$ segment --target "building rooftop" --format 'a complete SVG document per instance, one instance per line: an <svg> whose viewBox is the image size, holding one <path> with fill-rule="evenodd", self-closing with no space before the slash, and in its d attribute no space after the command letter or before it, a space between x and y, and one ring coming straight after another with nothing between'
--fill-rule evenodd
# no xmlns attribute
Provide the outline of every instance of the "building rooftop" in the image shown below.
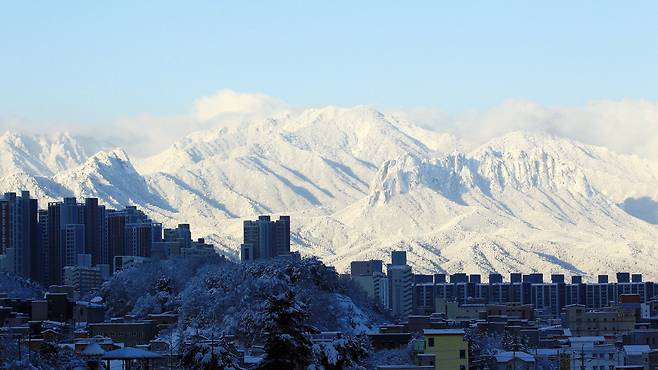
<svg viewBox="0 0 658 370"><path fill-rule="evenodd" d="M126 347L116 350L107 352L103 355L102 359L109 360L119 360L142 359L154 359L164 357L160 354L136 348Z"/></svg>
<svg viewBox="0 0 658 370"><path fill-rule="evenodd" d="M549 356L558 355L559 353L559 349L555 348L539 348L535 350L535 352L539 357L539 355L544 356Z"/></svg>
<svg viewBox="0 0 658 370"><path fill-rule="evenodd" d="M423 333L425 334L423 335L464 335L465 333L463 329L424 329Z"/></svg>
<svg viewBox="0 0 658 370"><path fill-rule="evenodd" d="M81 353L81 355L86 356L101 356L106 353L105 352L100 346L100 345L94 342L88 344Z"/></svg>
<svg viewBox="0 0 658 370"><path fill-rule="evenodd" d="M535 357L525 352L515 351L512 352L501 352L495 355L495 357L497 362L507 362L516 359L526 362L535 362Z"/></svg>
<svg viewBox="0 0 658 370"><path fill-rule="evenodd" d="M648 345L624 345L623 347L625 352L628 354L641 354L648 353L652 350L651 349Z"/></svg>
<svg viewBox="0 0 658 370"><path fill-rule="evenodd" d="M571 337L568 339L570 343L576 343L595 342L602 342L606 339L602 336L580 336L578 337Z"/></svg>

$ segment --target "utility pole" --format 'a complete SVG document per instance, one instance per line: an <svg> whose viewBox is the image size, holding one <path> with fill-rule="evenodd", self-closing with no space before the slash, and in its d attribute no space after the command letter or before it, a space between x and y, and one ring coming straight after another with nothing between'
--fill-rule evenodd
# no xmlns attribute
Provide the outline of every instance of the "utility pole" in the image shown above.
<svg viewBox="0 0 658 370"><path fill-rule="evenodd" d="M211 364L214 364L214 329L211 329Z"/></svg>
<svg viewBox="0 0 658 370"><path fill-rule="evenodd" d="M170 333L169 348L170 355L169 358L169 369L172 370L173 370L172 358L173 356L173 334L174 336L173 327Z"/></svg>

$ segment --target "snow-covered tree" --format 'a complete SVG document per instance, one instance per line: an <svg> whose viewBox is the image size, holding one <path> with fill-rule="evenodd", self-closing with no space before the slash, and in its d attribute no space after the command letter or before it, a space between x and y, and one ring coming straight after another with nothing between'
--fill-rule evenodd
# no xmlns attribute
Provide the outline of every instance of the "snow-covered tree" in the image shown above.
<svg viewBox="0 0 658 370"><path fill-rule="evenodd" d="M37 351L30 350L24 340L19 347L19 340L17 337L5 336L0 336L0 369L31 369L48 370L71 369L84 367L84 362L71 350L67 348L63 348L54 342L48 341L42 343Z"/></svg>
<svg viewBox="0 0 658 370"><path fill-rule="evenodd" d="M353 369L365 369L365 362L371 350L370 340L364 335L358 335L360 336L342 338L336 339L330 342L322 342L313 344L314 361L308 370L330 370Z"/></svg>
<svg viewBox="0 0 658 370"><path fill-rule="evenodd" d="M265 345L266 356L257 369L264 370L276 370L280 369L303 370L311 363L313 354L310 336L312 329L306 325L308 314L304 305L296 299L295 295L291 290L273 297L269 300L265 318L267 334Z"/></svg>
<svg viewBox="0 0 658 370"><path fill-rule="evenodd" d="M0 272L0 292L7 293L9 297L14 298L31 299L42 298L44 293L43 287L36 283L18 276L14 274L5 272Z"/></svg>
<svg viewBox="0 0 658 370"><path fill-rule="evenodd" d="M381 365L396 365L413 364L413 349L410 343L409 345L394 349L387 349L376 351L372 351L366 361L365 369L374 370Z"/></svg>
<svg viewBox="0 0 658 370"><path fill-rule="evenodd" d="M508 351L519 351L528 352L528 342L527 337L521 335L517 335L506 331L503 335L501 339L501 345L503 350Z"/></svg>
<svg viewBox="0 0 658 370"><path fill-rule="evenodd" d="M112 279L105 283L100 290L101 295L108 304L108 316L121 316L131 313L141 317L151 313L160 313L164 310L177 310L180 305L178 298L180 293L201 268L211 265L219 267L225 264L235 265L218 256L201 259L195 258L154 261L137 266L130 267L114 275Z"/></svg>
<svg viewBox="0 0 658 370"><path fill-rule="evenodd" d="M221 338L208 342L195 341L183 346L182 357L180 363L181 367L188 370L241 370L240 361L236 353L232 349L229 343L222 337Z"/></svg>
<svg viewBox="0 0 658 370"><path fill-rule="evenodd" d="M492 357L499 351L503 350L502 339L501 335L485 332L481 332L476 329L468 329L465 334L465 338L469 344L469 358L486 357Z"/></svg>
<svg viewBox="0 0 658 370"><path fill-rule="evenodd" d="M306 324L323 331L338 331L348 334L359 334L369 329L372 319L370 308L352 300L352 290L333 268L314 258L300 260L273 260L259 263L239 264L223 259L193 260L174 260L156 261L133 267L120 272L102 287L101 294L109 307L109 316L118 316L130 313L140 317L164 311L176 311L179 317L178 330L204 332L213 327L221 328L222 333L235 335L239 343L248 347L265 339L268 309L271 299L287 292L293 292L296 302L304 305L307 316Z"/></svg>

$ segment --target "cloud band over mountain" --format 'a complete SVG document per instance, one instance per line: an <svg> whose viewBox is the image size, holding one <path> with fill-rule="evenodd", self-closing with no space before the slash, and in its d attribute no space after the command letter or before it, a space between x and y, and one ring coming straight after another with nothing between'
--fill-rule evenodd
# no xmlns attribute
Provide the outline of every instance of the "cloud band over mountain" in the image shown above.
<svg viewBox="0 0 658 370"><path fill-rule="evenodd" d="M492 138L511 131L520 130L541 131L575 139L585 143L603 146L618 152L658 160L658 102L645 100L593 101L581 106L558 107L554 106L543 106L530 101L510 100L485 110L465 112L451 116L435 107L399 109L384 107L379 108L411 123L456 136L465 147L474 147ZM24 122L17 118L0 120L0 129L36 133L48 133L66 131L79 135L90 135L124 148L136 158L160 152L177 140L192 132L216 128L227 122L236 122L255 117L277 116L304 108L291 106L280 100L261 93L242 93L227 89L222 89L211 95L198 98L189 111L176 116L161 117L145 114L138 117L129 117L107 125L99 125L92 122L84 124L75 124L43 122Z"/></svg>

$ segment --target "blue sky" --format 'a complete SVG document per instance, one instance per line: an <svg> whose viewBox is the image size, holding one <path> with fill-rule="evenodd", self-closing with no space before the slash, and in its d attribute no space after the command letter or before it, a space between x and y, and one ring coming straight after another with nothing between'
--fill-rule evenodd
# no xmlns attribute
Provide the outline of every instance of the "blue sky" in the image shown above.
<svg viewBox="0 0 658 370"><path fill-rule="evenodd" d="M196 1L26 2L5 2L0 10L0 119L100 124L145 114L165 116L189 112L195 99L226 88L244 92L261 92L281 99L294 106L367 104L379 107L435 107L451 113L488 108L509 99L529 100L544 105L581 105L593 100L658 99L658 2L561 2L492 2L277 1L247 2Z"/></svg>

